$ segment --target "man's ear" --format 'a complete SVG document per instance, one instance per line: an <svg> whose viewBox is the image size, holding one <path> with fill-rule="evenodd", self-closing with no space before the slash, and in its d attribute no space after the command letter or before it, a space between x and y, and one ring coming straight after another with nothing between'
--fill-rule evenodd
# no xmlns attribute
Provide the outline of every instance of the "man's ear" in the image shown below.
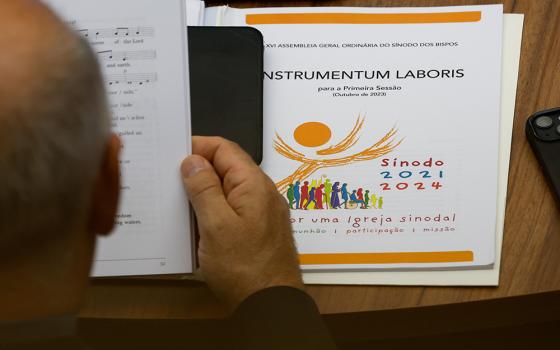
<svg viewBox="0 0 560 350"><path fill-rule="evenodd" d="M120 188L120 168L119 157L122 145L120 139L116 134L112 134L107 144L103 158L93 189L89 225L89 231L96 234L103 235L107 235L113 230L118 207Z"/></svg>

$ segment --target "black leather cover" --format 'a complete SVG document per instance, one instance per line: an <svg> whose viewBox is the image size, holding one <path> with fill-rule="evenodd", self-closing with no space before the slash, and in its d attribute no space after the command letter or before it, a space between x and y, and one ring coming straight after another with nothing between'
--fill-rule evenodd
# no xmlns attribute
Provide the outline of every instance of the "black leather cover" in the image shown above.
<svg viewBox="0 0 560 350"><path fill-rule="evenodd" d="M262 161L263 89L263 41L261 33L256 29L248 27L188 27L191 92L192 124L193 135L221 136L236 142L258 163Z"/></svg>

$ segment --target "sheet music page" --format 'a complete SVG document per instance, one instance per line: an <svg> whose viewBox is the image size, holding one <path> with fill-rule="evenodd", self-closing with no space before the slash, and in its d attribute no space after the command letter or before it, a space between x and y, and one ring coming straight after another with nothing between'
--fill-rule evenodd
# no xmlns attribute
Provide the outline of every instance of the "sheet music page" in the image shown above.
<svg viewBox="0 0 560 350"><path fill-rule="evenodd" d="M93 276L136 275L182 273L192 273L192 250L189 211L180 176L180 162L190 151L190 108L188 79L185 4L184 0L159 1L155 0L47 0L49 5L84 38L88 40L97 54L105 79L112 114L111 121L113 131L121 136L124 146L121 161L122 180L120 209L116 222L116 229L110 237L99 240L93 272Z"/></svg>
<svg viewBox="0 0 560 350"><path fill-rule="evenodd" d="M302 266L306 270L338 270L491 268L495 261L501 79L502 5L414 8L278 8L244 9L222 8L224 15L221 25L250 25L261 31L265 40L263 168L272 178L292 208L291 217Z"/></svg>

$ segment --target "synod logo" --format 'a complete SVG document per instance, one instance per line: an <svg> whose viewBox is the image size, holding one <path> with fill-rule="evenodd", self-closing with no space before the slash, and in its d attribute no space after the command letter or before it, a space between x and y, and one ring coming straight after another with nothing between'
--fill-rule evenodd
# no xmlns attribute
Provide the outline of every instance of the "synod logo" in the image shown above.
<svg viewBox="0 0 560 350"><path fill-rule="evenodd" d="M274 142L274 149L281 155L299 163L298 168L290 175L276 184L279 191L287 196L293 209L308 209L309 205L316 209L355 208L382 207L383 199L369 194L368 190L361 188L349 190L348 184L328 179L323 183L324 174L319 180L307 180L319 170L325 168L346 166L354 163L372 160L383 156L391 152L401 144L402 140L396 140L397 129L392 128L380 139L375 141L372 145L349 155L340 155L345 151L352 150L360 139L359 134L364 125L365 118L359 115L350 133L333 145L328 146L315 151L316 156L310 156L306 155L284 141L282 137L277 133ZM299 146L307 149L325 146L331 139L333 134L331 128L322 122L307 122L300 125L294 130L293 137Z"/></svg>

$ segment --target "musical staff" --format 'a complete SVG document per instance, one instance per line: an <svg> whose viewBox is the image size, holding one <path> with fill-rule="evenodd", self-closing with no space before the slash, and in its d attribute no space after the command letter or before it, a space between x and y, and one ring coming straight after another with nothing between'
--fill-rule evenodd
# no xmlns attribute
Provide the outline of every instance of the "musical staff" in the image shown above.
<svg viewBox="0 0 560 350"><path fill-rule="evenodd" d="M156 50L128 51L122 51L106 50L104 51L98 51L99 58L105 61L122 61L145 60L151 60L156 59Z"/></svg>
<svg viewBox="0 0 560 350"><path fill-rule="evenodd" d="M144 85L156 82L157 80L157 73L125 73L123 74L114 74L106 76L106 80L109 85L122 85L120 84L133 85L135 84L140 85Z"/></svg>
<svg viewBox="0 0 560 350"><path fill-rule="evenodd" d="M82 37L90 39L95 38L108 38L145 37L152 37L155 35L155 31L153 27L116 27L114 28L88 29L77 29L77 31Z"/></svg>

